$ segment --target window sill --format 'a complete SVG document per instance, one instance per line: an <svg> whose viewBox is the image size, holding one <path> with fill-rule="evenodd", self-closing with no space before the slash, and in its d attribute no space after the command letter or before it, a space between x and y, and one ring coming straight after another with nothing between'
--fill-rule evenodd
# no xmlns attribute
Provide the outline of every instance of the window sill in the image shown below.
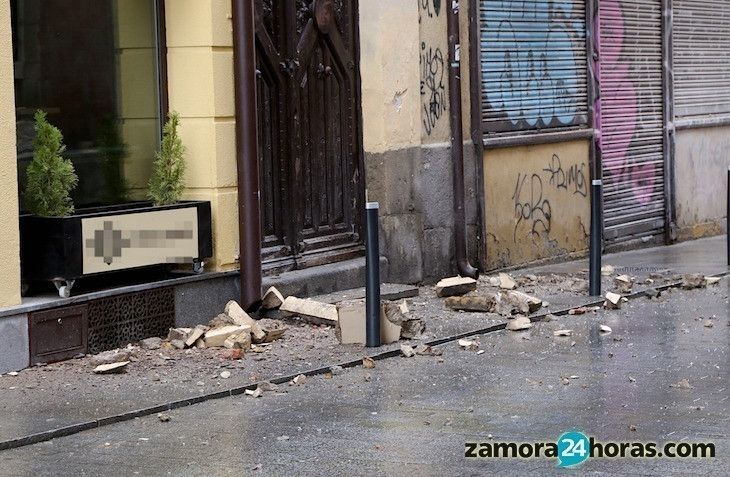
<svg viewBox="0 0 730 477"><path fill-rule="evenodd" d="M590 128L580 128L582 129L558 130L543 132L531 131L524 133L509 135L489 136L485 135L483 139L483 144L486 149L492 149L504 147L535 145L546 144L594 138L594 129Z"/></svg>
<svg viewBox="0 0 730 477"><path fill-rule="evenodd" d="M674 124L676 130L685 130L690 129L711 127L726 126L730 126L730 115L720 115L722 116L700 117L694 118L676 119Z"/></svg>

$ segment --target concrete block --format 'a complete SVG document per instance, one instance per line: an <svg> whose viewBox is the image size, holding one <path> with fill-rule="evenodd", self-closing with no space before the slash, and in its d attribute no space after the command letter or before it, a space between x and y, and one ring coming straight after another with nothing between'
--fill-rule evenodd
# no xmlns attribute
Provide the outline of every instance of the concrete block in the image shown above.
<svg viewBox="0 0 730 477"><path fill-rule="evenodd" d="M366 344L366 301L363 299L339 303L337 306L338 316L339 317L336 332L338 339L341 344ZM380 323L380 334L381 344L389 344L400 340L401 326L393 323L386 318L385 312L383 306L381 306Z"/></svg>
<svg viewBox="0 0 730 477"><path fill-rule="evenodd" d="M0 373L14 371L18 371L29 366L29 340L27 315L9 316L0 319Z"/></svg>

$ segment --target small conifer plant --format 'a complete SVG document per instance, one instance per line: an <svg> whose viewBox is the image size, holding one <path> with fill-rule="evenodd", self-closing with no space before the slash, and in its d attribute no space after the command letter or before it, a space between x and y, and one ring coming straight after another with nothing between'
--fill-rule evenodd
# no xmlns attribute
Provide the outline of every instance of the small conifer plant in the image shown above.
<svg viewBox="0 0 730 477"><path fill-rule="evenodd" d="M180 199L185 186L183 181L185 168L184 154L185 148L178 134L179 116L177 112L171 112L163 130L163 135L160 152L157 153L149 186L148 196L153 202L155 206L171 205L177 203Z"/></svg>
<svg viewBox="0 0 730 477"><path fill-rule="evenodd" d="M33 214L46 217L63 217L74 213L74 205L69 193L78 185L78 179L71 161L63 156L65 148L60 130L48 122L46 113L40 110L35 113L35 133L33 158L27 169L27 182L24 195L26 209Z"/></svg>

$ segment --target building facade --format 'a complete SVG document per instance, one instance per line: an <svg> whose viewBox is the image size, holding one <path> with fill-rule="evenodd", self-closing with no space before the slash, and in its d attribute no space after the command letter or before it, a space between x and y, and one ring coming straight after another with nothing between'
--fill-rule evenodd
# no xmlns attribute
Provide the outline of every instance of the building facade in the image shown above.
<svg viewBox="0 0 730 477"><path fill-rule="evenodd" d="M256 1L256 30L261 250L265 283L278 284L288 293L303 295L360 285L364 265L362 212L365 201L379 201L384 280L426 284L458 272L456 261L461 254L483 271L584 255L588 244L591 179L604 179L604 243L607 250L682 240L723 233L725 174L730 158L730 4L721 0L464 0ZM159 332L169 324L190 325L208 320L229 299L237 299L239 240L232 21L230 0L14 0L0 5L0 136L1 252L5 270L0 277L0 350L0 370L17 369L57 354L96 351ZM24 172L32 156L32 114L41 108L62 131L80 180L73 197L78 207L143 200L159 140L161 120L169 110L180 113L182 139L187 149L186 199L207 201L211 205L213 250L204 275L139 277L85 290L70 298L50 300L48 288L22 298L19 217L23 212ZM452 147L459 110L464 139L464 218L467 250L457 250L460 222L456 213ZM459 62L461 102L453 103L449 82ZM448 16L458 13L459 36L449 41ZM73 326L53 326L60 312ZM72 10L79 21L60 22Z"/></svg>

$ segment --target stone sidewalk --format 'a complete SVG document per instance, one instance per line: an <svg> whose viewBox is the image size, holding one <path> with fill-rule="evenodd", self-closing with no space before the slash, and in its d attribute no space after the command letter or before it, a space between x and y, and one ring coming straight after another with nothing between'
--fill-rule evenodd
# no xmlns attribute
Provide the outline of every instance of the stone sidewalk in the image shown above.
<svg viewBox="0 0 730 477"><path fill-rule="evenodd" d="M301 385L283 386L258 398L240 396L206 402L166 413L170 420L162 423L155 415L0 453L0 474L12 476L105 475L113 468L116 475L183 475L187 476L282 475L336 476L341 475L537 475L673 476L678 475L726 476L730 467L730 401L728 397L730 335L728 326L730 279L706 289L693 291L673 290L661 302L640 298L627 303L621 310L576 316L561 316L520 333L501 331L477 337L478 350L467 351L452 341L437 348L443 355L379 360L373 369L353 368L332 376L312 376ZM555 458L475 460L464 459L465 442L555 442L564 431L578 429L602 442L712 442L715 446L715 459L591 459L576 471L559 470ZM572 329L571 337L555 337L555 330ZM601 325L612 327L611 333L601 333Z"/></svg>
<svg viewBox="0 0 730 477"><path fill-rule="evenodd" d="M74 361L25 370L17 376L0 376L0 399L5 404L0 433L0 443L15 439L77 425L93 427L105 419L125 413L132 413L173 402L198 401L212 395L216 397L225 396L228 391L260 381L270 380L358 359L371 352L360 346L342 346L337 343L333 330L293 323L284 340L274 344L272 352L264 355L248 355L242 361L230 362L222 360L218 352L167 352L168 356L161 357L156 353L142 356L139 362L131 364L128 374L104 377L91 374L88 364ZM605 257L604 263L613 265L618 271L643 277L654 271L669 269L676 273L699 272L710 274L727 271L724 265L724 236L666 247L614 254ZM422 287L420 296L412 300L412 313L429 324L426 339L433 340L485 329L506 322L501 316L476 313L459 313L448 310L429 287ZM528 291L551 303L548 311L553 312L591 302L585 291L563 290L549 284ZM584 260L517 271L514 275L562 273L566 276L583 277L587 262ZM219 375L223 369L231 372L230 379L222 380ZM378 350L384 352L399 349L396 343ZM607 287L611 278L606 278Z"/></svg>

